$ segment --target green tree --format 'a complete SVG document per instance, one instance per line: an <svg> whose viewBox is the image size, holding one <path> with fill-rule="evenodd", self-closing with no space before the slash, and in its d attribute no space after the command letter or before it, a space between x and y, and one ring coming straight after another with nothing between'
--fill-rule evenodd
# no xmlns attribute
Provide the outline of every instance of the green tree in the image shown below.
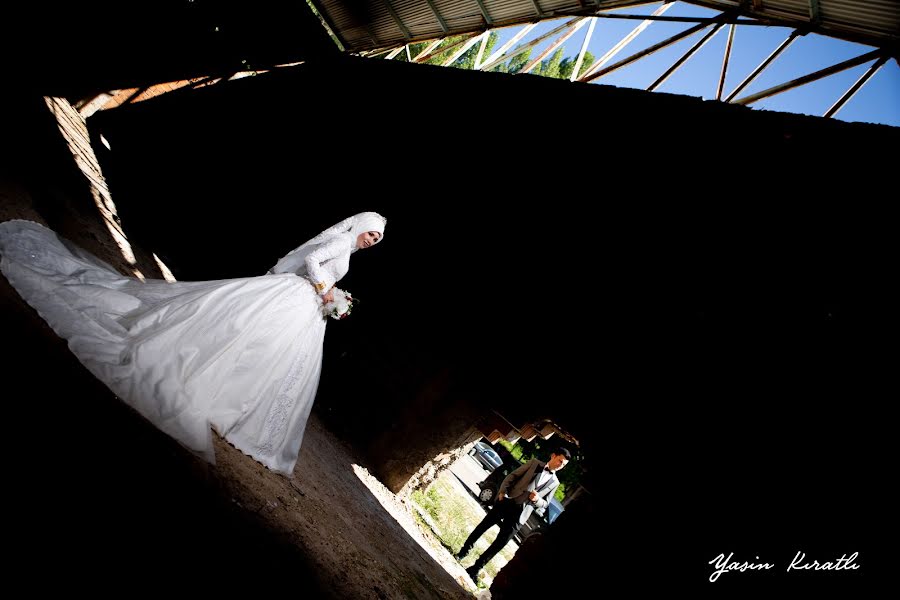
<svg viewBox="0 0 900 600"><path fill-rule="evenodd" d="M559 47L552 56L534 67L531 73L551 78L567 79L571 76L577 57L563 57L564 47ZM460 47L450 48L455 44L465 39L467 36L451 36L441 42L439 46L431 52L433 57L423 62L427 64L441 65L453 55ZM530 62L531 48L492 68L491 71L513 74L519 73ZM450 66L473 71L481 42L475 44ZM499 38L497 32L490 32L481 61L489 57ZM430 42L420 42L409 45L410 56L414 58L427 47ZM596 60L591 52L586 52L580 71L579 76L583 75L588 67ZM408 60L405 49L393 59L403 62Z"/></svg>
<svg viewBox="0 0 900 600"><path fill-rule="evenodd" d="M515 56L508 61L503 63L492 69L492 71L509 73L510 74L517 74L526 66L530 59L531 51L531 47L529 49Z"/></svg>
<svg viewBox="0 0 900 600"><path fill-rule="evenodd" d="M559 67L559 77L562 79L569 79L574 69L577 58L577 55L572 57L567 57L562 60ZM590 51L586 51L579 72L578 77L583 76L588 68L595 62L595 57Z"/></svg>
<svg viewBox="0 0 900 600"><path fill-rule="evenodd" d="M464 36L452 36L442 41L436 49L431 52L432 58L425 60L425 64L441 65L449 59L454 53L458 51L459 47L451 48L454 44L468 38ZM449 66L467 70L473 70L481 43L480 41L466 51L460 58ZM491 32L486 43L482 61L489 56L499 37L496 32ZM411 57L414 58L427 47L430 42L412 43L409 47ZM405 50L395 57L395 59L404 62L408 61ZM449 49L443 51L444 47Z"/></svg>
<svg viewBox="0 0 900 600"><path fill-rule="evenodd" d="M563 48L559 47L550 58L543 61L533 69L532 73L547 77L556 78L560 78L560 65L562 58Z"/></svg>

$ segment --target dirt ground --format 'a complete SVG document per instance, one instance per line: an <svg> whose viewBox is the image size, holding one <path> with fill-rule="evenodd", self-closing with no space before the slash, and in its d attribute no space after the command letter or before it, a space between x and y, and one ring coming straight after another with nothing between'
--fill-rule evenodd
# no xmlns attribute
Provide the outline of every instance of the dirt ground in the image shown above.
<svg viewBox="0 0 900 600"><path fill-rule="evenodd" d="M313 411L293 479L272 472L217 438L215 466L206 465L147 424L79 366L64 344L0 277L0 304L6 341L17 349L6 365L10 397L30 399L15 418L37 428L53 442L42 444L30 461L17 461L12 473L32 498L18 514L26 526L20 537L10 538L23 564L39 560L68 575L67 588L80 581L90 588L119 575L146 582L169 573L173 565L196 576L198 585L229 590L230 578L264 589L274 579L304 596L371 599L418 598L464 599L478 592L448 551L415 521L412 507L375 480L351 448L327 429ZM0 220L23 218L45 223L126 273L125 264L100 216L86 201L37 202L25 187L10 179L0 181ZM8 443L20 450L34 436L24 431ZM140 262L153 272L147 253L135 248ZM201 575L186 560L202 564L213 576Z"/></svg>
<svg viewBox="0 0 900 600"><path fill-rule="evenodd" d="M324 583L343 598L467 598L474 589L461 567L441 544L416 524L410 506L387 489L355 459L352 451L313 417L308 426L293 482L274 474L221 440L216 445L218 476L233 483L233 500L261 516L267 524L290 535L304 550L322 575Z"/></svg>

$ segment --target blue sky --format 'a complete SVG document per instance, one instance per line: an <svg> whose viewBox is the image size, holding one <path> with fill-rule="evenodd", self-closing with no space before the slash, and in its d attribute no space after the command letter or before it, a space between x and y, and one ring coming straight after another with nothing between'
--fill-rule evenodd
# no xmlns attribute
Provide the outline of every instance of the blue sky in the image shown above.
<svg viewBox="0 0 900 600"><path fill-rule="evenodd" d="M813 34L798 38L749 86L740 93L739 97L757 92L870 51L871 47ZM887 62L833 118L848 121L859 121L900 126L900 67L894 59ZM848 70L752 104L753 109L791 112L821 116L875 61L871 61ZM656 91L714 99L728 34L727 25ZM793 29L782 27L739 26L736 31L724 89L725 96L786 38ZM707 32L705 30L595 81L601 84L645 89ZM637 20L598 19L589 48L596 58L601 56L641 22ZM690 23L654 22L607 64L611 64L690 27ZM666 12L664 16L714 16L719 12L679 2ZM568 40L564 47L564 56L577 56L587 30L586 26ZM566 21L554 20L540 23L521 43L534 39ZM620 14L651 14L660 4L615 10ZM498 30L500 37L495 49L516 34L521 26ZM532 57L558 37L554 35L532 51Z"/></svg>

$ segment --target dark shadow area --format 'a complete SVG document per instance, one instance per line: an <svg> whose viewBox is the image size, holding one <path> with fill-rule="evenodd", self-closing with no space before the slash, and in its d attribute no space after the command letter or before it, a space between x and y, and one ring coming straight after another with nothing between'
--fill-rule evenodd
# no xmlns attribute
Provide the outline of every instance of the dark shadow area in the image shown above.
<svg viewBox="0 0 900 600"><path fill-rule="evenodd" d="M106 91L250 69L263 69L273 65L313 59L328 60L339 52L305 2L262 0L252 3L225 3L214 0L152 0L133 2L126 5L110 0L100 0L85 4L74 10L28 3L4 7L0 21L0 47L11 59L7 76L10 89L35 91L45 95L64 96L74 100Z"/></svg>
<svg viewBox="0 0 900 600"><path fill-rule="evenodd" d="M91 226L101 213L92 195L90 178L103 176L92 172L86 175L80 169L54 115L40 96L11 95L0 100L0 120L3 124L3 142L0 148L0 180L3 184L16 186L25 192L5 199L7 205L2 207L4 218L24 209L38 215L56 232L119 268L127 268L129 264L108 228ZM135 266L145 277L161 279L163 275L149 251L137 247L133 249ZM126 237L131 230L114 214L116 225L121 227ZM65 115L60 118L66 122L72 115Z"/></svg>
<svg viewBox="0 0 900 600"><path fill-rule="evenodd" d="M889 423L883 409L888 369L885 333L896 298L888 291L892 264L883 190L896 190L891 159L874 149L898 147L897 129L725 106L681 96L383 62L346 59L233 82L95 115L88 124L111 142L110 153L94 143L122 217L137 241L156 250L180 279L211 279L264 273L281 256L332 223L361 210L377 210L389 219L384 244L355 255L343 287L364 300L347 322L330 323L317 410L388 472L401 457L385 450L403 439L424 444L433 421L414 407L421 396L468 414L495 408L514 421L547 417L564 423L584 445L590 498L572 504L544 537L504 568L492 591L499 598L560 588L561 582L526 580L524 573L563 553L570 589L644 588L722 590L857 591L888 572L884 525L888 517ZM784 574L784 568L798 549L821 562L860 552L859 572ZM776 562L778 573L730 573L710 588L708 561L733 551L736 559ZM597 132L589 150L573 141L587 127ZM421 415L419 437L409 437L411 415Z"/></svg>
<svg viewBox="0 0 900 600"><path fill-rule="evenodd" d="M226 487L204 465L121 403L74 358L39 318L16 301L4 279L2 298L4 339L14 344L14 351L6 353L3 383L9 429L5 437L8 485L3 504L11 520L6 541L15 548L10 573L29 572L37 565L44 565L46 574L30 581L34 589L116 591L124 589L168 590L176 580L189 589L229 592L239 589L280 590L302 584L307 590L319 590L317 576L303 552L284 533L268 530L253 514L234 505ZM290 580L272 574L290 573Z"/></svg>

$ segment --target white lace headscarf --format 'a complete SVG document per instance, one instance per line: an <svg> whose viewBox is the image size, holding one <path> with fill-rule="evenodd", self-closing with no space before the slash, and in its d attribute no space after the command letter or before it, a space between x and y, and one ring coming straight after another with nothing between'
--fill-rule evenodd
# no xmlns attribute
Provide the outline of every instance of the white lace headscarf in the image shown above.
<svg viewBox="0 0 900 600"><path fill-rule="evenodd" d="M377 231L380 235L376 244L383 240L386 219L377 213L373 212L363 212L343 220L312 238L283 257L267 272L271 274L284 273L295 273L300 274L305 271L305 257L316 248L331 241L339 236L347 236L353 253L357 250L356 242L359 234L369 231Z"/></svg>
<svg viewBox="0 0 900 600"><path fill-rule="evenodd" d="M359 235L368 232L377 232L380 234L378 238L374 243L379 243L383 237L386 223L386 219L377 213L373 212L365 212L351 217L352 222L350 231L353 237L352 246L353 253L358 249L356 242Z"/></svg>

